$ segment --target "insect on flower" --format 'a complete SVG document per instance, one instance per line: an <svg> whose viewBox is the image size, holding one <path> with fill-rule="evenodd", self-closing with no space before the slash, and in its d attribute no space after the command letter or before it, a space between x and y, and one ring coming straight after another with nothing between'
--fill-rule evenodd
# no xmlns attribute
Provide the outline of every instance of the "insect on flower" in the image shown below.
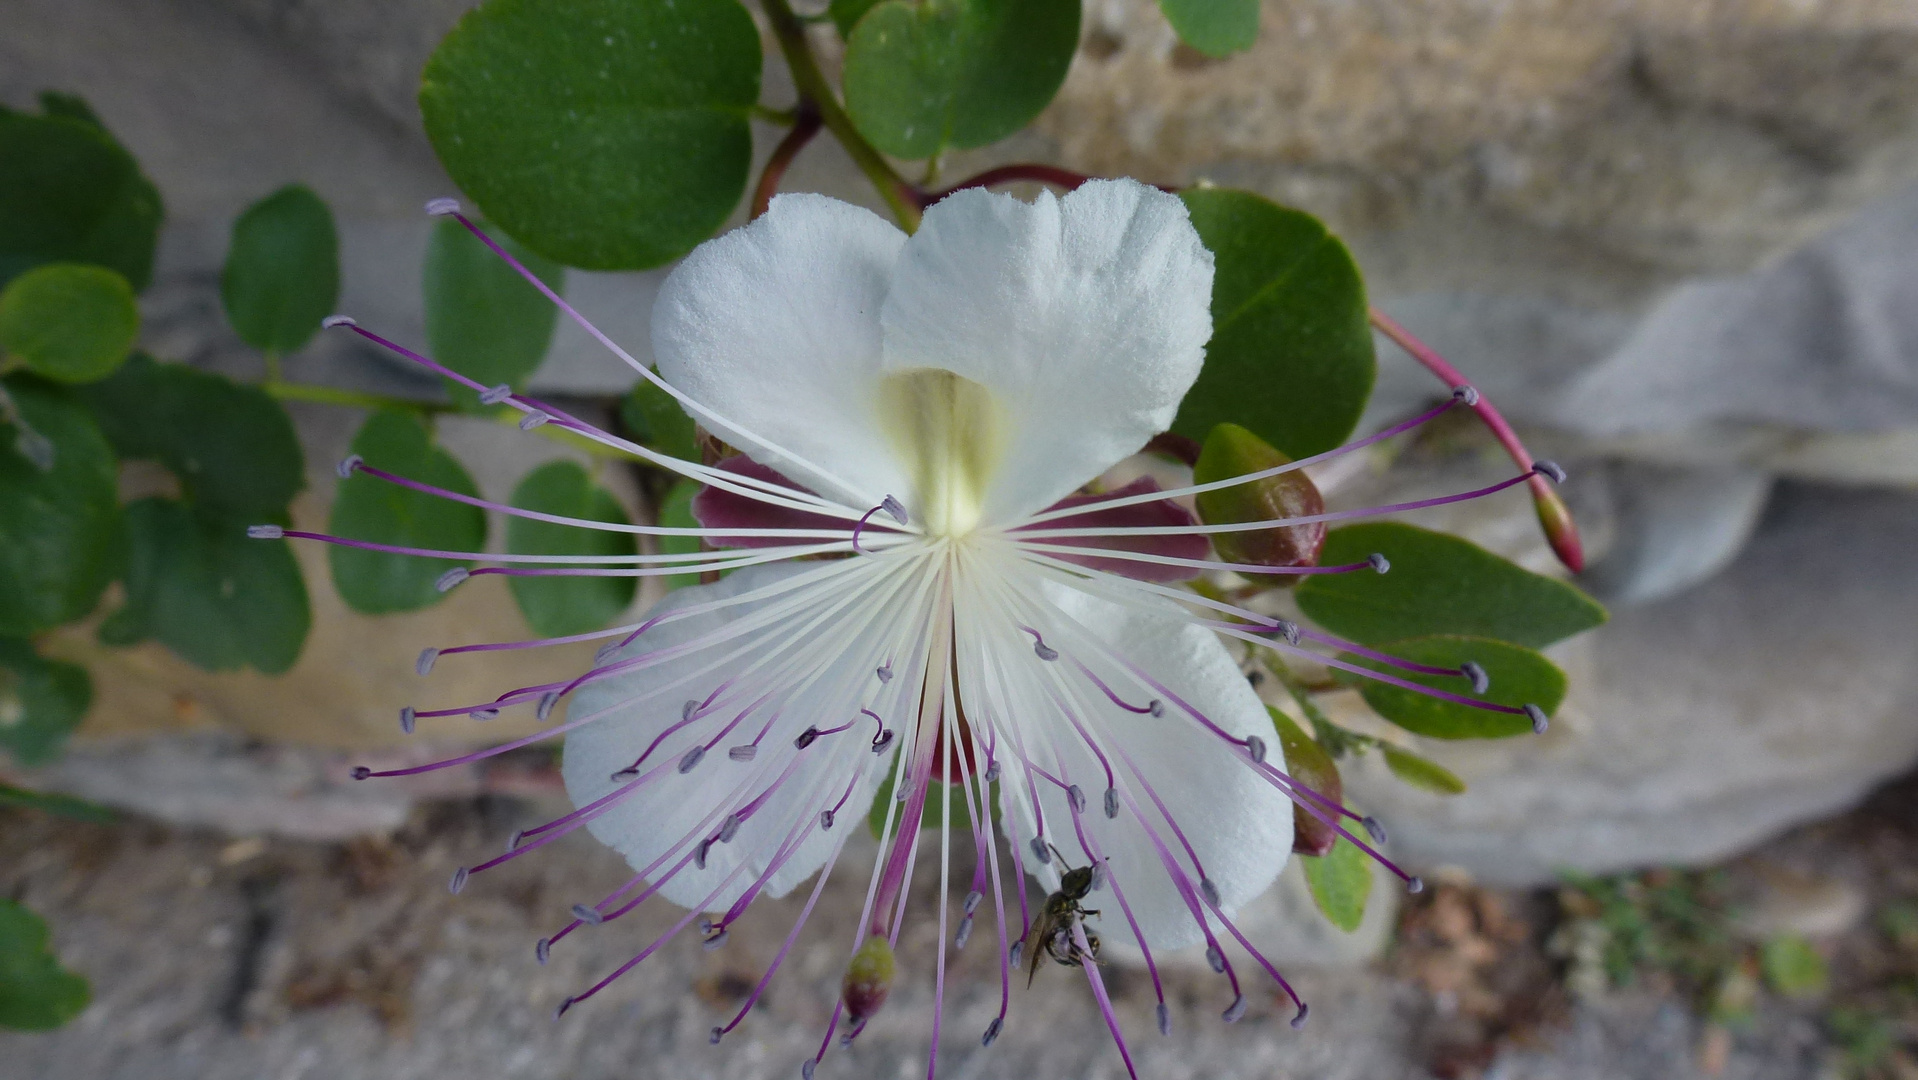
<svg viewBox="0 0 1918 1080"><path fill-rule="evenodd" d="M457 645L421 654L420 671L461 654L602 640L596 664L568 681L512 689L490 701L402 713L408 730L416 717L568 708L563 723L492 749L382 776L448 767L563 734L565 783L577 809L517 836L510 852L456 873L451 886L583 827L627 858L635 873L537 944L539 958L657 898L686 910L669 931L566 1001L560 1013L589 999L692 925L716 949L759 896L778 897L814 878L809 899L769 969L713 1041L739 1026L790 952L862 814L889 775L894 791L839 1001L807 1077L834 1041L855 1038L901 977L893 950L908 917L937 920L933 1041L936 1047L948 953L964 946L987 899L1001 964L1001 1008L981 1037L987 1045L1003 1030L1021 951L1080 967L1127 1064L1132 1060L1105 992L1080 900L1109 888L1103 935L1138 952L1169 1022L1153 951L1201 944L1231 990L1228 1023L1243 1014L1246 990L1221 941L1238 941L1305 1016L1305 1004L1233 921L1233 913L1272 884L1293 846L1295 806L1419 886L1368 844L1353 812L1288 776L1267 714L1222 637L1505 713L1525 712L1350 664L1309 646L1346 650L1481 690L1467 671L1416 666L1178 587L1207 570L1286 575L1386 572L1382 556L1338 566L1254 566L1215 558L1209 536L1337 520L1477 497L1529 479L1413 504L1230 524L1201 524L1174 499L1264 480L1408 431L1476 398L1468 387L1418 417L1318 457L1168 491L1146 481L1095 493L1087 485L1167 427L1199 371L1209 334L1213 263L1178 198L1130 181L1101 181L1030 203L973 189L936 203L910 237L865 210L816 195L781 195L757 221L698 247L666 280L653 313L655 375L547 290L554 303L739 454L712 465L664 457L505 387L487 389L342 317L329 320L524 413L700 482L695 529L617 524L540 515L448 491L352 458L341 469L497 511L588 528L704 539L711 551L604 558L423 551L291 530L283 535L403 554L481 561L471 575L660 575L731 571L715 583L677 589L637 623L562 639ZM927 794L966 811L975 858L961 910L907 910ZM945 897L952 828L940 827L938 880ZM1035 915L1022 886L1029 875L1053 895ZM512 262L445 199L428 210L452 215Z"/></svg>

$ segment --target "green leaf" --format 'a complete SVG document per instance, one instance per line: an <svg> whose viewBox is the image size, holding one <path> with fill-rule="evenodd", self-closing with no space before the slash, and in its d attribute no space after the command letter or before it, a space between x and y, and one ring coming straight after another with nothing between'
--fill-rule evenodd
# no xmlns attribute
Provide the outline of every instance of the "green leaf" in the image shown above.
<svg viewBox="0 0 1918 1080"><path fill-rule="evenodd" d="M559 315L556 306L462 226L450 218L438 222L428 247L423 270L426 334L434 359L488 387L505 383L520 388L545 357ZM565 270L491 228L486 231L541 279L558 292L564 292ZM463 385L449 383L449 392L467 409L478 407L478 394Z"/></svg>
<svg viewBox="0 0 1918 1080"><path fill-rule="evenodd" d="M675 0L671 3L633 3L626 0L490 0L467 14L439 46L426 66L419 98L427 132L447 172L493 221L534 249L563 264L601 270L653 268L684 254L719 228L742 197L751 164L750 111L759 98L762 46L752 18L737 0Z"/></svg>
<svg viewBox="0 0 1918 1080"><path fill-rule="evenodd" d="M111 809L89 801L58 793L35 791L0 782L0 806L35 810L74 820L99 824L110 823L118 819Z"/></svg>
<svg viewBox="0 0 1918 1080"><path fill-rule="evenodd" d="M87 101L78 95L52 90L43 90L37 95L43 114L50 117L61 117L79 121L104 131L106 127Z"/></svg>
<svg viewBox="0 0 1918 1080"><path fill-rule="evenodd" d="M981 147L1015 133L1040 113L1058 91L1079 41L1080 2L1073 0L888 0L868 10L851 32L846 49L844 82L847 108L859 131L881 151L905 159L927 158L949 148Z"/></svg>
<svg viewBox="0 0 1918 1080"><path fill-rule="evenodd" d="M116 486L117 465L108 442L85 410L67 393L29 378L12 377L0 384L0 635L23 637L69 622L92 611L114 574L122 554L123 535Z"/></svg>
<svg viewBox="0 0 1918 1080"><path fill-rule="evenodd" d="M1242 191L1206 187L1181 193L1197 230L1216 260L1211 307L1213 331L1200 377L1184 399L1171 430L1202 441L1220 421L1241 424L1295 461L1339 446L1350 435L1372 390L1376 368L1363 279L1347 248L1314 217Z"/></svg>
<svg viewBox="0 0 1918 1080"><path fill-rule="evenodd" d="M23 361L28 370L58 381L73 383L90 382L107 376L125 360L137 336L141 320L132 289L121 274L103 267L73 263L55 263L37 267L14 278L0 294L0 349Z"/></svg>
<svg viewBox="0 0 1918 1080"><path fill-rule="evenodd" d="M1267 711L1274 725L1283 755L1285 771L1301 785L1337 804L1343 805L1342 778L1332 757L1288 715L1274 707L1267 706ZM1294 809L1295 834L1293 851L1309 855L1326 855L1332 848L1339 835L1329 825L1301 809Z"/></svg>
<svg viewBox="0 0 1918 1080"><path fill-rule="evenodd" d="M113 376L82 391L120 457L157 460L179 479L186 500L202 518L240 524L283 520L289 501L304 487L303 455L285 408L260 389L179 364L160 364L138 353Z"/></svg>
<svg viewBox="0 0 1918 1080"><path fill-rule="evenodd" d="M0 637L0 746L8 750L17 763L28 768L52 761L69 734L79 725L92 700L92 685L85 669L70 663L47 660L36 655L28 642Z"/></svg>
<svg viewBox="0 0 1918 1080"><path fill-rule="evenodd" d="M1442 633L1489 637L1540 648L1605 622L1605 609L1572 585L1528 571L1461 538L1398 523L1370 523L1331 530L1320 557L1323 566L1359 563L1375 552L1385 555L1391 564L1388 574L1364 572L1316 576L1299 587L1296 594L1302 611L1329 631L1365 645Z"/></svg>
<svg viewBox="0 0 1918 1080"><path fill-rule="evenodd" d="M1340 838L1330 852L1322 857L1299 855L1311 894L1320 911L1336 926L1348 933L1356 931L1362 922L1373 879L1368 857L1348 840Z"/></svg>
<svg viewBox="0 0 1918 1080"><path fill-rule="evenodd" d="M1829 974L1826 961L1803 936L1793 933L1781 933L1766 939L1761 946L1761 967L1767 983L1774 992L1786 997L1800 999L1819 997L1829 989Z"/></svg>
<svg viewBox="0 0 1918 1080"><path fill-rule="evenodd" d="M1551 716L1562 701L1567 684L1563 672L1538 652L1508 642L1464 636L1432 636L1379 645L1380 650L1403 659L1432 666L1456 666L1468 660L1481 664L1490 680L1489 692L1476 697L1496 704L1518 707L1534 703ZM1426 737L1449 739L1506 737L1532 732L1532 722L1526 715L1495 712L1442 700L1340 671L1339 680L1357 685L1367 703L1384 718L1412 732ZM1347 653L1342 658L1418 684L1472 697L1470 683L1464 677L1407 672Z"/></svg>
<svg viewBox="0 0 1918 1080"><path fill-rule="evenodd" d="M0 285L35 265L51 262L80 262L100 265L121 272L137 293L149 283L162 208L158 191L140 172L136 161L89 115L83 119L65 104L79 99L60 98L48 116L0 113Z"/></svg>
<svg viewBox="0 0 1918 1080"><path fill-rule="evenodd" d="M511 591L529 625L541 636L555 637L598 630L608 625L633 602L639 579L635 577L514 577L509 578ZM510 499L513 506L538 512L629 525L631 520L611 493L594 485L584 468L570 461L555 461L532 471L518 484ZM611 557L637 554L635 533L600 531L514 517L507 524L507 551L525 554L589 555Z"/></svg>
<svg viewBox="0 0 1918 1080"><path fill-rule="evenodd" d="M849 38L858 21L881 0L831 0L828 9L828 14L838 29L842 38Z"/></svg>
<svg viewBox="0 0 1918 1080"><path fill-rule="evenodd" d="M320 320L335 309L339 288L338 242L332 213L324 201L306 186L292 183L252 205L236 219L221 280L222 301L229 321L241 338L261 351L281 355L297 352L320 328Z"/></svg>
<svg viewBox="0 0 1918 1080"><path fill-rule="evenodd" d="M219 671L250 667L269 675L289 670L297 660L312 620L304 582L287 541L249 539L242 524L199 515L183 503L154 497L132 503L126 510L130 545L125 604L102 624L98 636L107 644L125 646L153 638L205 671Z"/></svg>
<svg viewBox="0 0 1918 1080"><path fill-rule="evenodd" d="M359 472L340 483L328 530L338 536L387 544L455 551L480 551L486 540L486 518L482 509L407 489ZM336 545L327 549L335 586L348 605L361 613L378 614L415 610L441 601L435 582L448 569L468 563L358 550ZM433 443L427 428L416 418L397 412L378 412L369 417L351 446L369 465L425 483L477 498L478 487L455 459Z"/></svg>
<svg viewBox="0 0 1918 1080"><path fill-rule="evenodd" d="M1388 743L1381 743L1380 747L1389 770L1402 781L1412 786L1441 795L1456 795L1467 791L1466 783L1450 771L1434 762Z"/></svg>
<svg viewBox="0 0 1918 1080"><path fill-rule="evenodd" d="M701 485L689 479L681 479L671 488L659 508L658 523L661 527L680 528L698 528L699 524L691 510L692 499L699 493ZM659 551L669 554L687 554L700 551L700 539L694 536L663 536L658 538ZM699 573L667 575L661 580L669 590L699 583Z"/></svg>
<svg viewBox="0 0 1918 1080"><path fill-rule="evenodd" d="M641 379L621 402L620 415L622 422L633 440L658 451L689 462L701 460L695 421L671 395L649 380Z"/></svg>
<svg viewBox="0 0 1918 1080"><path fill-rule="evenodd" d="M0 899L0 1027L34 1031L55 1029L79 1014L90 1001L90 987L85 979L63 969L49 947L50 936L44 920L16 901Z"/></svg>
<svg viewBox="0 0 1918 1080"><path fill-rule="evenodd" d="M1259 26L1260 0L1159 0L1161 9L1182 41L1205 55L1220 57L1249 48L1255 41Z"/></svg>

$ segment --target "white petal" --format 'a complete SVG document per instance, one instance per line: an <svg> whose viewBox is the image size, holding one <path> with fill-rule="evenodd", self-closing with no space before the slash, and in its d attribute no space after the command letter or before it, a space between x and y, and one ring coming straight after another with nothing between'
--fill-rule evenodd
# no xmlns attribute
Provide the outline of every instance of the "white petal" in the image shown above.
<svg viewBox="0 0 1918 1080"><path fill-rule="evenodd" d="M1113 747L1123 748L1191 844L1228 913L1267 890L1282 868L1293 845L1292 802L1248 767L1247 753L1205 730L1169 699L1162 717L1129 712L1114 705L1069 665L1078 658L1133 704L1144 705L1154 694L1083 640L1087 634L1120 653L1227 732L1264 738L1268 763L1284 769L1271 718L1214 632L1190 625L1166 602L1142 596L1139 606L1124 607L1048 581L1040 592L1073 627L1060 620L1046 638L1063 656L1047 667L1091 691L1081 696L1120 782L1196 887L1198 883L1184 848ZM1116 820L1103 814L1104 769L1050 701L1025 703L1022 712L1027 751L1036 765L1081 787L1088 804L1079 819L1108 863L1149 945L1162 949L1192 945L1204 939L1138 817L1122 802ZM1045 888L1058 888L1058 863L1034 868L1028 843L1035 833L1023 768L1009 755L1003 785L1009 835ZM1047 837L1074 866L1088 863L1074 832L1067 795L1041 777L1035 782ZM1089 896L1085 905L1103 911L1097 931L1124 945L1135 941L1110 890Z"/></svg>
<svg viewBox="0 0 1918 1080"><path fill-rule="evenodd" d="M1211 327L1209 307L1214 264L1178 198L1132 181L1094 181L1059 199L1044 193L1033 204L981 190L961 191L933 206L901 255L882 313L886 371L943 368L986 386L1006 411L1005 456L985 504L985 522L1004 523L1048 506L1142 447L1151 436L1168 428L1180 402L1199 372Z"/></svg>
<svg viewBox="0 0 1918 1080"><path fill-rule="evenodd" d="M760 219L699 246L668 276L655 302L651 324L654 355L666 380L731 423L707 425L716 435L817 493L860 508L877 505L889 493L905 497L908 482L876 421L881 339L879 313L905 235L870 211L820 195L779 195ZM811 470L765 448L767 440L818 467Z"/></svg>
<svg viewBox="0 0 1918 1080"><path fill-rule="evenodd" d="M690 834L697 841L714 835L730 811L760 794L794 756L794 739L824 717L856 715L860 703L847 695L846 686L870 688L871 669L857 674L830 666L813 688L784 698L785 707L749 763L732 760L728 748L751 742L766 722L770 705L743 720L686 774L669 769L587 824L594 836L622 854L636 870L646 867ZM762 892L779 897L823 866L841 829L860 827L884 766L867 749L872 731L857 729L821 739L802 753L799 765L727 843L710 846L704 871L689 863L659 893L682 907L724 908L748 889L798 823L805 839ZM706 674L693 674L737 646L744 638L718 648L701 650L581 688L570 708L572 718L611 708L605 717L568 733L561 774L575 806L584 806L621 786L611 775L631 765L655 738L682 719L686 701L703 699L731 674L745 670L751 657L725 663ZM787 563L756 566L737 571L715 584L677 589L653 609L653 614L736 596L832 565ZM711 633L757 609L750 605L686 617L652 628L617 658L679 645ZM645 761L642 772L664 762L678 762L691 747L706 742L759 693L748 693L743 702L667 736ZM862 764L866 770L831 832L817 828L818 811L838 801ZM805 586L781 594L767 604L813 598ZM688 845L672 855L652 877L655 881L692 849ZM840 650L826 665L863 661L854 650ZM709 903L705 899L742 862L746 865Z"/></svg>

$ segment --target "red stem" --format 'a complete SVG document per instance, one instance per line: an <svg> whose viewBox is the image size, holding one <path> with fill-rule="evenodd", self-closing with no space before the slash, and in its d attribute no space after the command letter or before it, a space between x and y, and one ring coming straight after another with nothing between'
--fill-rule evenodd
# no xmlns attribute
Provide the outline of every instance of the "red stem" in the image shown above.
<svg viewBox="0 0 1918 1080"><path fill-rule="evenodd" d="M763 170L753 197L751 218L755 219L765 213L778 188L784 173L803 147L820 131L823 123L820 112L811 99L802 96L796 106L794 124L772 153Z"/></svg>
<svg viewBox="0 0 1918 1080"><path fill-rule="evenodd" d="M1529 481L1541 526L1560 561L1575 572L1583 569L1584 560L1581 541L1570 511L1550 481L1535 473ZM1452 388L1471 384L1465 376L1435 351L1374 306L1370 311L1370 323ZM1535 461L1510 425L1482 392L1473 408L1483 422L1521 468L1530 469Z"/></svg>

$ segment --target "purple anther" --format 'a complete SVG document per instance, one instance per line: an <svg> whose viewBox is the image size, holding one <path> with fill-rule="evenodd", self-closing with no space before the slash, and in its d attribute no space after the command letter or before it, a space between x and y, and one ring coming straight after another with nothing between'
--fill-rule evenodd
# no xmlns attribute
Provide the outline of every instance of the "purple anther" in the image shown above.
<svg viewBox="0 0 1918 1080"><path fill-rule="evenodd" d="M549 719L560 698L560 693L556 691L549 691L542 695L536 708L535 715L538 722L544 723Z"/></svg>
<svg viewBox="0 0 1918 1080"><path fill-rule="evenodd" d="M1555 484L1564 484L1567 475L1564 469L1554 461L1543 459L1539 459L1533 463L1532 468L1535 473L1545 476Z"/></svg>
<svg viewBox="0 0 1918 1080"><path fill-rule="evenodd" d="M718 1045L723 1037L725 1028L722 1026L715 1026L711 1028L709 1035L709 1043L712 1045Z"/></svg>
<svg viewBox="0 0 1918 1080"><path fill-rule="evenodd" d="M1078 813L1083 813L1087 804L1085 795L1079 785L1068 785L1067 792L1068 799L1074 811Z"/></svg>
<svg viewBox="0 0 1918 1080"><path fill-rule="evenodd" d="M1412 876L1406 880L1406 889L1409 894L1420 894L1424 889L1424 884L1422 878L1417 876Z"/></svg>
<svg viewBox="0 0 1918 1080"><path fill-rule="evenodd" d="M876 754L883 753L891 744L894 738L894 732L890 729L882 729L872 742L872 752Z"/></svg>
<svg viewBox="0 0 1918 1080"><path fill-rule="evenodd" d="M441 593L446 593L464 582L471 576L469 571L463 567L456 567L448 570L437 578L435 582L435 589Z"/></svg>
<svg viewBox="0 0 1918 1080"><path fill-rule="evenodd" d="M364 463L363 458L357 454L351 454L341 460L336 467L336 474L342 479L351 478L354 474Z"/></svg>
<svg viewBox="0 0 1918 1080"><path fill-rule="evenodd" d="M469 868L462 866L454 871L449 880L448 889L450 893L456 895L460 893L465 886L470 873Z"/></svg>
<svg viewBox="0 0 1918 1080"><path fill-rule="evenodd" d="M400 710L399 722L400 728L404 734L411 735L416 731L416 711L414 707L408 705Z"/></svg>
<svg viewBox="0 0 1918 1080"><path fill-rule="evenodd" d="M1119 794L1115 788L1107 788L1104 794L1103 807L1107 819L1116 819L1120 805Z"/></svg>
<svg viewBox="0 0 1918 1080"><path fill-rule="evenodd" d="M536 963L542 966L546 965L550 959L551 942L549 938L541 938L536 943L534 952Z"/></svg>
<svg viewBox="0 0 1918 1080"><path fill-rule="evenodd" d="M709 852L713 842L712 838L701 841L695 848L693 860L696 868L703 871L707 866Z"/></svg>
<svg viewBox="0 0 1918 1080"><path fill-rule="evenodd" d="M1301 628L1295 623L1288 620L1276 619L1272 629L1289 644L1295 646L1299 644L1302 636Z"/></svg>
<svg viewBox="0 0 1918 1080"><path fill-rule="evenodd" d="M482 708L469 711L469 717L475 721L484 722L496 719L500 714L500 710L496 708Z"/></svg>
<svg viewBox="0 0 1918 1080"><path fill-rule="evenodd" d="M1013 943L1008 952L1008 962L1011 967L1016 968L1020 966L1024 953L1024 941L1020 940Z"/></svg>
<svg viewBox="0 0 1918 1080"><path fill-rule="evenodd" d="M249 525L247 531L247 537L255 539L281 539L284 535L284 528L273 524Z"/></svg>
<svg viewBox="0 0 1918 1080"><path fill-rule="evenodd" d="M423 677L428 675L432 672L439 654L439 649L430 647L422 650L417 659L415 667L418 675Z"/></svg>
<svg viewBox="0 0 1918 1080"><path fill-rule="evenodd" d="M757 752L757 745L743 744L731 747L728 751L729 759L736 762L750 762L755 759Z"/></svg>
<svg viewBox="0 0 1918 1080"><path fill-rule="evenodd" d="M700 706L700 701L688 699L684 704L682 708L682 720L689 721L693 718Z"/></svg>
<svg viewBox="0 0 1918 1080"><path fill-rule="evenodd" d="M519 430L524 431L530 431L546 424L551 420L550 415L542 411L534 410L523 416L519 423Z"/></svg>
<svg viewBox="0 0 1918 1080"><path fill-rule="evenodd" d="M894 676L890 662L876 669L875 673L882 685L888 684Z"/></svg>
<svg viewBox="0 0 1918 1080"><path fill-rule="evenodd" d="M1452 395L1454 400L1469 407L1476 406L1480 400L1480 396L1477 390L1469 385L1461 385L1453 388Z"/></svg>
<svg viewBox="0 0 1918 1080"><path fill-rule="evenodd" d="M1228 1024L1235 1023L1244 1016L1247 1006L1247 1000L1242 993L1235 997L1234 1001L1222 1014L1223 1021Z"/></svg>
<svg viewBox="0 0 1918 1080"><path fill-rule="evenodd" d="M983 900L983 894L976 890L968 892L963 902L962 908L964 914L970 916L975 912Z"/></svg>
<svg viewBox="0 0 1918 1080"><path fill-rule="evenodd" d="M1156 1010L1157 1018L1157 1025L1161 1036L1169 1036L1171 1032L1171 1019L1168 1006L1163 1002L1159 1002Z"/></svg>
<svg viewBox="0 0 1918 1080"><path fill-rule="evenodd" d="M1147 712L1152 716L1156 718L1162 718L1165 714L1165 707L1163 703L1160 699L1154 698L1149 701L1147 708Z"/></svg>
<svg viewBox="0 0 1918 1080"><path fill-rule="evenodd" d="M639 770L637 766L628 766L610 774L609 779L613 782L617 783L636 778L639 774Z"/></svg>
<svg viewBox="0 0 1918 1080"><path fill-rule="evenodd" d="M904 803L910 792L910 787L906 785L901 785L895 790L894 797L896 802Z"/></svg>
<svg viewBox="0 0 1918 1080"><path fill-rule="evenodd" d="M343 314L333 314L324 317L321 321L321 328L328 329L342 327L357 327L357 321L351 317Z"/></svg>
<svg viewBox="0 0 1918 1080"><path fill-rule="evenodd" d="M723 823L717 837L719 843L730 843L736 836L743 823L743 818L736 812L727 816Z"/></svg>
<svg viewBox="0 0 1918 1080"><path fill-rule="evenodd" d="M1488 691L1490 683L1489 676L1481 664L1475 661L1467 660L1460 665L1460 672L1469 679L1474 693L1483 695Z"/></svg>
<svg viewBox="0 0 1918 1080"><path fill-rule="evenodd" d="M689 773L698 765L705 755L706 750L703 744L694 746L684 754L678 764L678 773L683 774Z"/></svg>
<svg viewBox="0 0 1918 1080"><path fill-rule="evenodd" d="M516 830L509 838L506 844L505 850L509 852L517 849L524 838L525 834L525 830Z"/></svg>
<svg viewBox="0 0 1918 1080"><path fill-rule="evenodd" d="M1289 1023L1294 1030L1302 1030L1307 1022L1309 1014L1309 1005L1301 1001L1298 1011Z"/></svg>
<svg viewBox="0 0 1918 1080"><path fill-rule="evenodd" d="M575 998L569 997L565 999L555 1008L553 1016L555 1021L559 1020L572 1006L575 1002Z"/></svg>
<svg viewBox="0 0 1918 1080"><path fill-rule="evenodd" d="M816 726L808 728L795 738L794 743L795 749L804 750L814 743L819 737L820 733Z"/></svg>
<svg viewBox="0 0 1918 1080"><path fill-rule="evenodd" d="M1527 704L1522 707L1526 715L1530 718L1534 734L1542 734L1549 728L1549 718L1542 708L1534 704Z"/></svg>
<svg viewBox="0 0 1918 1080"><path fill-rule="evenodd" d="M983 776L988 783L993 783L999 781L1001 774L1001 763L995 760L989 762Z"/></svg>
<svg viewBox="0 0 1918 1080"><path fill-rule="evenodd" d="M450 216L461 212L461 205L457 199L449 197L440 197L428 201L425 205L425 213L432 216Z"/></svg>
<svg viewBox="0 0 1918 1080"><path fill-rule="evenodd" d="M1043 661L1056 661L1059 655L1057 651L1049 646L1041 640L1036 640L1034 646L1034 651L1036 656Z"/></svg>
<svg viewBox="0 0 1918 1080"><path fill-rule="evenodd" d="M1207 946L1206 955L1207 962L1215 973L1223 973L1225 969L1225 959L1218 946L1215 944Z"/></svg>
<svg viewBox="0 0 1918 1080"><path fill-rule="evenodd" d="M575 919L584 924L594 926L604 923L604 915L594 907L581 903L577 903L571 907L571 913Z"/></svg>
<svg viewBox="0 0 1918 1080"><path fill-rule="evenodd" d="M970 938L974 923L974 917L966 914L960 921L953 938L953 947L954 951L963 950Z"/></svg>
<svg viewBox="0 0 1918 1080"><path fill-rule="evenodd" d="M1387 842L1387 831L1380 821L1374 817L1368 815L1362 819L1362 824L1368 835L1374 844L1382 845Z"/></svg>
<svg viewBox="0 0 1918 1080"><path fill-rule="evenodd" d="M1003 1028L1003 1017L995 1017L987 1026L981 1038L981 1047L988 1047L998 1038Z"/></svg>
<svg viewBox="0 0 1918 1080"><path fill-rule="evenodd" d="M594 663L595 667L603 666L618 652L621 647L620 643L610 643L599 648L595 654Z"/></svg>
<svg viewBox="0 0 1918 1080"><path fill-rule="evenodd" d="M515 390L508 384L501 383L479 394L479 403L489 406L500 404L512 396Z"/></svg>
<svg viewBox="0 0 1918 1080"><path fill-rule="evenodd" d="M802 1061L801 1072L802 1080L814 1080L815 1069L817 1064L815 1060L809 1058Z"/></svg>
<svg viewBox="0 0 1918 1080"><path fill-rule="evenodd" d="M1385 574L1390 570L1390 561L1381 553L1375 552L1366 557L1366 562L1376 573Z"/></svg>
<svg viewBox="0 0 1918 1080"><path fill-rule="evenodd" d="M1029 841L1029 846L1039 864L1043 865L1050 864L1051 856L1048 846L1042 837L1036 836Z"/></svg>
<svg viewBox="0 0 1918 1080"><path fill-rule="evenodd" d="M721 928L710 936L702 940L702 948L706 951L714 951L724 945L730 935L728 930Z"/></svg>
<svg viewBox="0 0 1918 1080"><path fill-rule="evenodd" d="M834 824L835 818L835 811L829 808L821 811L819 817L819 825L822 830L830 830Z"/></svg>
<svg viewBox="0 0 1918 1080"><path fill-rule="evenodd" d="M1267 752L1267 746L1263 739L1255 735L1246 737L1245 744L1248 755L1254 762L1264 763Z"/></svg>
<svg viewBox="0 0 1918 1080"><path fill-rule="evenodd" d="M363 780L369 778L373 772L368 766L354 766L351 770L350 774L353 780Z"/></svg>
<svg viewBox="0 0 1918 1080"><path fill-rule="evenodd" d="M880 505L880 509L884 511L902 526L910 523L907 511L903 504L893 495L888 494Z"/></svg>
<svg viewBox="0 0 1918 1080"><path fill-rule="evenodd" d="M851 531L850 539L853 550L857 553L865 553L859 543L860 536L864 528L877 513L885 512L901 525L907 524L908 518L904 506L893 496L888 494L881 503L865 512L858 520Z"/></svg>
<svg viewBox="0 0 1918 1080"><path fill-rule="evenodd" d="M1215 883L1208 876L1200 879L1199 887L1202 895L1208 904L1216 908L1221 905L1221 895Z"/></svg>

